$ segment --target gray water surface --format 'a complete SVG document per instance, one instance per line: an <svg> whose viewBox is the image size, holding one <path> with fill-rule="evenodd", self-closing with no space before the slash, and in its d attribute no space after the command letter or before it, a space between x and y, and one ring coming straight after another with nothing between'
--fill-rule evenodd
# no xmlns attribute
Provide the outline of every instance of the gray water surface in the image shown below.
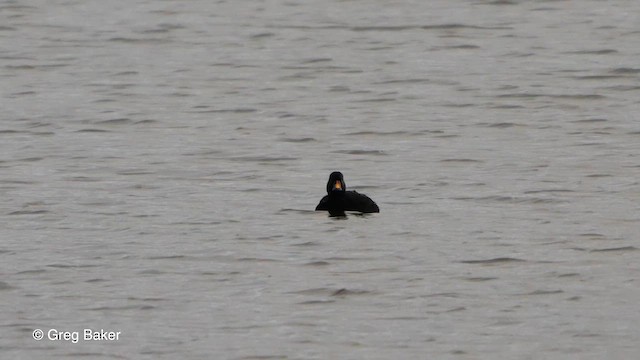
<svg viewBox="0 0 640 360"><path fill-rule="evenodd" d="M0 351L6 359L98 358L140 359L632 359L640 352L640 271L638 234L640 229L640 2L632 1L217 1L34 1L0 3L0 275ZM382 209L380 214L334 218L313 210L324 193L329 172L342 170L348 187L370 195ZM48 340L49 329L79 333L86 329L121 332L118 340ZM46 332L42 341L32 339L35 328Z"/></svg>

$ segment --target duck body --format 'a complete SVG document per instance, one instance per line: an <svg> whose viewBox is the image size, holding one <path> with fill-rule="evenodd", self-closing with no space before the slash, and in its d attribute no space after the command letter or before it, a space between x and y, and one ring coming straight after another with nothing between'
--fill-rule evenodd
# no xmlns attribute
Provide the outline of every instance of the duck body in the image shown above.
<svg viewBox="0 0 640 360"><path fill-rule="evenodd" d="M328 211L332 215L344 215L344 211L352 211L364 213L379 213L379 207L372 199L365 195L354 191L347 191L343 176L340 172L333 172L330 176L327 185L327 195L321 199L315 210L318 211Z"/></svg>

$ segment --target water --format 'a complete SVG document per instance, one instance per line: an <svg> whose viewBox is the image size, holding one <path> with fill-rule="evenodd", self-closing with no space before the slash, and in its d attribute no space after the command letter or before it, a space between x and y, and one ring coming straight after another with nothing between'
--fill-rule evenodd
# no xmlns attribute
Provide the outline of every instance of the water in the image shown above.
<svg viewBox="0 0 640 360"><path fill-rule="evenodd" d="M638 245L640 182L640 65L640 3L629 1L431 1L427 2L345 1L221 1L70 1L4 1L0 7L0 68L2 111L0 118L0 264L0 352L11 359L88 358L145 359L370 359L413 358L630 359L640 351ZM381 214L336 219L311 211L323 195L327 178L334 169L344 172L347 186L371 196L380 206ZM86 329L121 332L118 340L48 340L49 329L81 334ZM44 330L44 340L32 339L34 329Z"/></svg>

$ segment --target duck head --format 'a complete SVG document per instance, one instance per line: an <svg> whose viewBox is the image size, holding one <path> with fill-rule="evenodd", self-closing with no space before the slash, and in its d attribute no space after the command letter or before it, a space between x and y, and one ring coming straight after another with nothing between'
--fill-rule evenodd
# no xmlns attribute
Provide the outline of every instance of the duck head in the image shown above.
<svg viewBox="0 0 640 360"><path fill-rule="evenodd" d="M343 178L343 174L340 172L332 172L330 175L327 185L327 193L330 194L333 192L342 192L346 191L346 185Z"/></svg>

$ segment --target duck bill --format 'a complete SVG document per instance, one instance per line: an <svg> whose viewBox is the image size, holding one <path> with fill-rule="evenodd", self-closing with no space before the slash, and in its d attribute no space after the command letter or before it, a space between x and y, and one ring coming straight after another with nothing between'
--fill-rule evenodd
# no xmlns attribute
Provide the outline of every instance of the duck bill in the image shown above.
<svg viewBox="0 0 640 360"><path fill-rule="evenodd" d="M338 180L334 183L333 190L343 190L343 187L342 182Z"/></svg>

